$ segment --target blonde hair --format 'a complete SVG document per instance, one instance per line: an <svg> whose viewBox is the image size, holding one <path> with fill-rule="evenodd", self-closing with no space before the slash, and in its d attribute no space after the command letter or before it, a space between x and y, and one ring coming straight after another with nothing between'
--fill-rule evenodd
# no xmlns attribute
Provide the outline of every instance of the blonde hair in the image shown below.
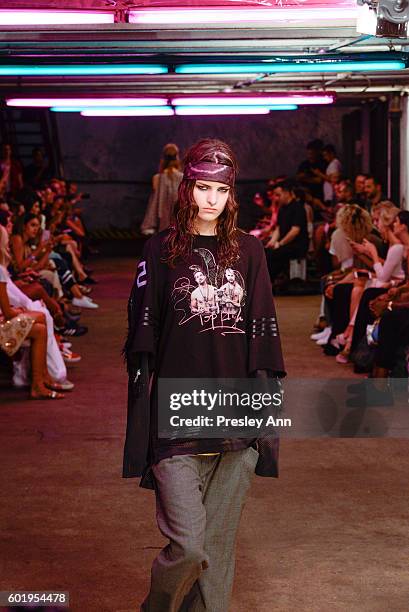
<svg viewBox="0 0 409 612"><path fill-rule="evenodd" d="M391 206L387 206L383 205L385 206L380 207L378 224L383 227L379 229L383 229L387 230L391 228L395 219L400 211L401 210L393 205Z"/></svg>
<svg viewBox="0 0 409 612"><path fill-rule="evenodd" d="M0 224L0 265L6 267L9 265L11 258L9 249L8 244L9 246L9 237L6 228Z"/></svg>
<svg viewBox="0 0 409 612"><path fill-rule="evenodd" d="M352 204L345 204L338 212L336 218L336 224L338 228L342 229L346 236L355 242L360 243L369 235L373 228L370 214L359 206Z"/></svg>

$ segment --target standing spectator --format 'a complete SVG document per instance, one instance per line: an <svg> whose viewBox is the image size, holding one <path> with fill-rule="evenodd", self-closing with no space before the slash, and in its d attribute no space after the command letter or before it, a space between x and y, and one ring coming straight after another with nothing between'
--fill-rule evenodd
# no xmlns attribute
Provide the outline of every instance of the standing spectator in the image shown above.
<svg viewBox="0 0 409 612"><path fill-rule="evenodd" d="M179 150L176 144L170 143L164 146L159 169L159 173L154 175L152 181L152 191L144 219L141 225L141 232L146 235L150 235L167 228L170 225L174 206L176 202L178 194L178 188L183 176L182 172L180 171L181 165L179 158Z"/></svg>
<svg viewBox="0 0 409 612"><path fill-rule="evenodd" d="M23 183L22 166L20 162L12 156L12 146L8 143L4 143L2 149L2 154L0 160L0 195L9 195L14 196L19 190L23 188Z"/></svg>
<svg viewBox="0 0 409 612"><path fill-rule="evenodd" d="M341 163L336 156L336 151L334 145L328 144L323 149L323 155L324 161L328 164L324 173L321 170L317 168L313 170L314 174L319 177L324 181L323 186L323 193L324 203L332 204L334 200L334 185L340 177L341 173Z"/></svg>
<svg viewBox="0 0 409 612"><path fill-rule="evenodd" d="M323 173L326 168L326 164L321 155L322 145L320 140L315 140L307 144L307 158L300 165L297 172L297 179L302 186L308 188L313 197L323 200L323 179L315 173L316 169Z"/></svg>
<svg viewBox="0 0 409 612"><path fill-rule="evenodd" d="M43 150L39 147L37 147L32 150L32 161L24 170L24 177L25 183L35 189L40 188L44 182L52 178L52 172L47 161L46 161Z"/></svg>

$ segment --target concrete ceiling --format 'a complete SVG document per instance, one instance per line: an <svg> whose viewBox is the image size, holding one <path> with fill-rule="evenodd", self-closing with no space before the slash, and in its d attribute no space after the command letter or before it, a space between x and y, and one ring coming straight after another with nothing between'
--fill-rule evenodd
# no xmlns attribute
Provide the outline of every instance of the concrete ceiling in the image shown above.
<svg viewBox="0 0 409 612"><path fill-rule="evenodd" d="M151 0L130 1L124 0L70 0L66 2L38 0L27 2L20 0L2 0L0 9L29 9L102 10L116 13L117 22L110 25L84 26L0 26L0 63L45 63L143 62L169 64L171 74L154 76L80 77L0 77L0 96L57 94L82 95L92 93L96 95L146 93L186 93L221 92L228 90L247 92L268 92L292 90L314 91L326 89L337 91L339 104L362 98L395 91L404 91L409 85L409 71L366 73L298 74L248 75L245 79L232 75L182 75L171 72L178 63L198 62L237 61L241 62L271 60L277 57L288 60L318 56L351 59L376 59L379 53L407 55L409 41L400 39L392 40L358 35L354 18L330 19L318 22L310 19L284 22L271 27L243 22L221 27L216 24L201 26L196 24L151 26L127 23L126 11L133 8L188 7L203 7L203 2ZM309 7L321 8L323 12L336 7L345 10L346 16L355 5L355 0L281 0L282 5L288 8ZM237 2L207 0L204 5L234 8L270 7L274 10L280 10L280 0Z"/></svg>

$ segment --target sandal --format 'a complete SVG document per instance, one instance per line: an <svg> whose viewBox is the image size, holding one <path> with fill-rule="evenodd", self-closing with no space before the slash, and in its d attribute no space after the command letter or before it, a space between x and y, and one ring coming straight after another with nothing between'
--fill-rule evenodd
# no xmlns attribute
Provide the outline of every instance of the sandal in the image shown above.
<svg viewBox="0 0 409 612"><path fill-rule="evenodd" d="M30 398L34 400L46 400L46 399L50 400L61 399L65 398L65 394L58 393L54 390L46 394L42 393L38 395L31 395Z"/></svg>
<svg viewBox="0 0 409 612"><path fill-rule="evenodd" d="M348 343L343 350L336 356L336 359L337 363L343 364L347 364L349 362L350 358L351 347Z"/></svg>

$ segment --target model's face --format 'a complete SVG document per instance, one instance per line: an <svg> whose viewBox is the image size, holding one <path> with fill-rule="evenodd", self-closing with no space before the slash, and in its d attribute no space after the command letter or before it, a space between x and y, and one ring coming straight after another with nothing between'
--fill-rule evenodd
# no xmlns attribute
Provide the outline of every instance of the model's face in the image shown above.
<svg viewBox="0 0 409 612"><path fill-rule="evenodd" d="M226 270L225 275L228 282L233 283L235 282L235 274L233 270L228 270L230 269Z"/></svg>
<svg viewBox="0 0 409 612"><path fill-rule="evenodd" d="M214 221L219 217L226 207L228 197L231 187L225 184L218 182L197 180L194 187L193 194L194 200L199 209L197 217L202 221Z"/></svg>
<svg viewBox="0 0 409 612"><path fill-rule="evenodd" d="M195 273L194 277L196 282L200 285L201 285L205 282L206 278L202 272L199 271Z"/></svg>
<svg viewBox="0 0 409 612"><path fill-rule="evenodd" d="M36 237L40 227L40 223L38 219L32 219L24 226L24 230L26 235L28 239L32 239Z"/></svg>

